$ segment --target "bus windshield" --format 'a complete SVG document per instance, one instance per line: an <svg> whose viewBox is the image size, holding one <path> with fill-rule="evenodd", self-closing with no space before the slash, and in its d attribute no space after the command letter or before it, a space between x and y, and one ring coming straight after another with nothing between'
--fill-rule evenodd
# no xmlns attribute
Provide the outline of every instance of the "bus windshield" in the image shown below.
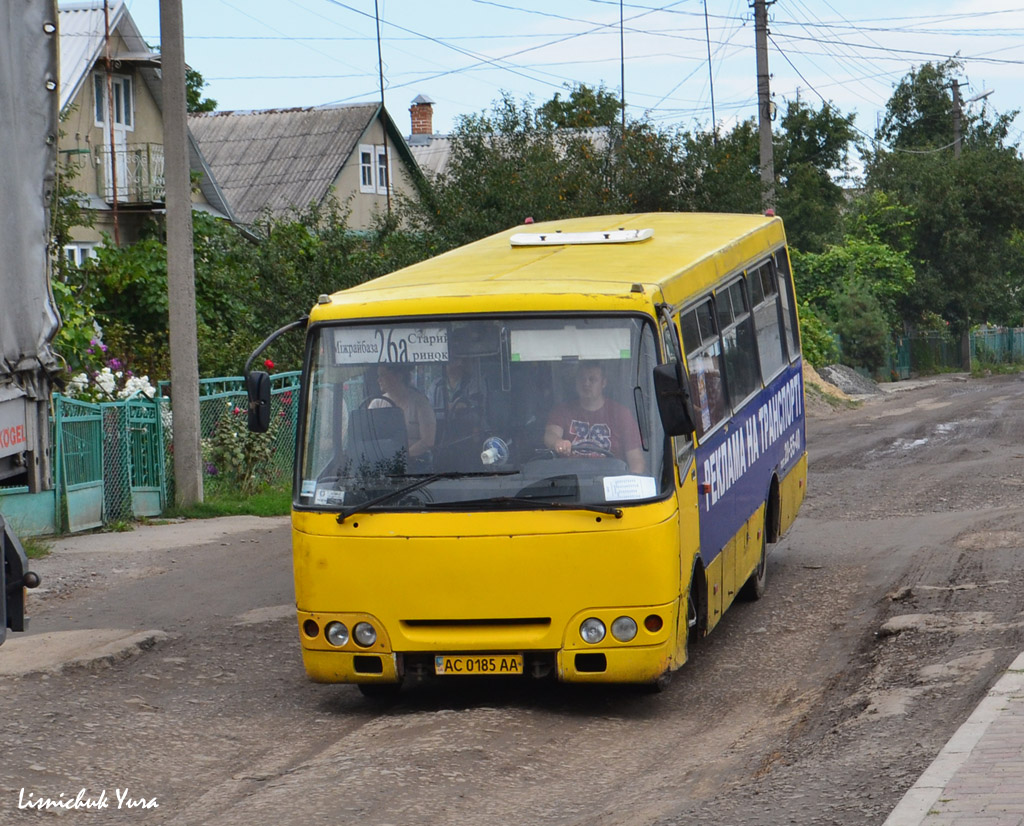
<svg viewBox="0 0 1024 826"><path fill-rule="evenodd" d="M665 466L666 445L653 390L653 369L657 361L655 329L649 319L636 316L516 316L505 317L429 318L315 325L310 332L310 356L296 490L296 507L345 513L357 510L467 510L621 506L657 498L673 481Z"/></svg>

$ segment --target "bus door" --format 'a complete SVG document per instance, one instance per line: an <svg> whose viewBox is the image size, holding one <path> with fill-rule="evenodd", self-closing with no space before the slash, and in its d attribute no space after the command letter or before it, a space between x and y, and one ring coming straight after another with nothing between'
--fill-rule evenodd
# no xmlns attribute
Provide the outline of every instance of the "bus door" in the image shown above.
<svg viewBox="0 0 1024 826"><path fill-rule="evenodd" d="M680 603L678 613L677 646L677 661L682 662L685 658L685 647L688 635L702 631L696 627L695 605L707 605L706 582L702 574L695 582L694 573L695 563L700 554L699 529L694 506L697 499L697 478L694 448L694 438L692 434L673 436L669 439L672 458L669 469L675 476L674 485L676 492L679 525L680 589ZM665 307L660 314L659 324L665 358L665 363L682 365L681 344L676 323Z"/></svg>

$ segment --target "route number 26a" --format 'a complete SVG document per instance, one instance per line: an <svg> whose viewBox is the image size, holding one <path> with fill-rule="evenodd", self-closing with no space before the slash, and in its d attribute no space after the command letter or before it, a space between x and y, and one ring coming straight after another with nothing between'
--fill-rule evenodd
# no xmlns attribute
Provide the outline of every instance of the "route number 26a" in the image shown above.
<svg viewBox="0 0 1024 826"><path fill-rule="evenodd" d="M374 330L378 343L379 362L409 362L408 351L408 343L406 339L396 336L396 331L392 329L386 332L381 329Z"/></svg>

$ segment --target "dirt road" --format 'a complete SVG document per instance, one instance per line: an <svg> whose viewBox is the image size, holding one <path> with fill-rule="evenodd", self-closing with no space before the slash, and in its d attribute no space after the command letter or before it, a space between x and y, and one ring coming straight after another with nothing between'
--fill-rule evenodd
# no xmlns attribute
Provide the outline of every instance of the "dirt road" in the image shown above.
<svg viewBox="0 0 1024 826"><path fill-rule="evenodd" d="M42 797L108 802L106 808L68 812L68 823L253 824L737 824L879 824L1011 660L1024 648L1024 578L1018 574L1024 541L1024 378L945 379L873 398L855 409L813 411L808 427L811 473L808 498L796 525L770 558L768 592L759 603L736 605L663 694L498 682L417 687L390 708L369 705L354 688L313 685L303 675L294 625L287 522L232 523L202 545L167 528L143 528L73 552L59 549L38 566L50 590L33 601L33 634L104 628L154 632L135 656L100 665L0 678L0 823L35 823L53 815L20 805Z"/></svg>

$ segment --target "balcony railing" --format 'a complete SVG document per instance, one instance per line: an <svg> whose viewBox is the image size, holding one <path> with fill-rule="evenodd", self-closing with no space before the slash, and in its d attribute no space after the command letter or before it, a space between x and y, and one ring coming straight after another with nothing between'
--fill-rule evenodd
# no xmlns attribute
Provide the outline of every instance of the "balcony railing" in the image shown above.
<svg viewBox="0 0 1024 826"><path fill-rule="evenodd" d="M165 199L164 148L162 144L141 143L116 146L112 153L109 145L98 148L94 154L97 188L107 202L114 202L114 182L116 177L117 200L121 204L143 204L162 203ZM116 176L112 173L116 168Z"/></svg>

